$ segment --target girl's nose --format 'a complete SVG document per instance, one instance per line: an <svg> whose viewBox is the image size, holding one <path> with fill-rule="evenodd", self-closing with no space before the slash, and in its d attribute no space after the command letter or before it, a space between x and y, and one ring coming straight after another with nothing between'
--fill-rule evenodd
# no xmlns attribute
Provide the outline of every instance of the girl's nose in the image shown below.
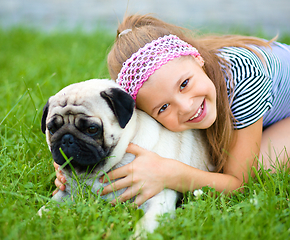
<svg viewBox="0 0 290 240"><path fill-rule="evenodd" d="M183 97L183 98L178 99L178 101L176 103L178 108L178 112L181 116L181 114L185 114L191 111L191 107L192 103L191 104L190 98Z"/></svg>

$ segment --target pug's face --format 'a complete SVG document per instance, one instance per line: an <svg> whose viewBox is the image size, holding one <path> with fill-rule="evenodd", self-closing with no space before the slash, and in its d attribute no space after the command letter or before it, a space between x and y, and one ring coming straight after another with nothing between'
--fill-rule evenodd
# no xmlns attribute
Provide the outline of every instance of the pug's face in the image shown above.
<svg viewBox="0 0 290 240"><path fill-rule="evenodd" d="M90 172L95 168L101 168L106 162L118 143L122 134L122 130L125 128L133 113L134 107L134 103L133 99L113 82L109 80L90 80L84 82L73 84L65 88L49 99L43 110L42 123L42 131L46 134L46 138L54 160L57 164L61 165L66 164L65 168L70 170L72 165L77 172ZM70 160L68 165L66 158Z"/></svg>

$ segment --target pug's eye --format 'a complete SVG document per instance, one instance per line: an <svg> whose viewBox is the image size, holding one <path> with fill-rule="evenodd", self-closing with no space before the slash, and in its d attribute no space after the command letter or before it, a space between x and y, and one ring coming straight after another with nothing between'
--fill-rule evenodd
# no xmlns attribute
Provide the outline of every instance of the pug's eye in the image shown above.
<svg viewBox="0 0 290 240"><path fill-rule="evenodd" d="M50 129L49 132L52 136L55 132L55 131Z"/></svg>
<svg viewBox="0 0 290 240"><path fill-rule="evenodd" d="M56 126L54 125L48 125L48 129L50 134L52 135L58 130Z"/></svg>
<svg viewBox="0 0 290 240"><path fill-rule="evenodd" d="M50 134L52 135L62 127L64 123L63 120L64 119L60 116L56 116L47 124L47 128Z"/></svg>
<svg viewBox="0 0 290 240"><path fill-rule="evenodd" d="M93 126L89 126L86 131L87 131L87 133L91 135L95 135L99 133L100 128L97 126L91 125Z"/></svg>

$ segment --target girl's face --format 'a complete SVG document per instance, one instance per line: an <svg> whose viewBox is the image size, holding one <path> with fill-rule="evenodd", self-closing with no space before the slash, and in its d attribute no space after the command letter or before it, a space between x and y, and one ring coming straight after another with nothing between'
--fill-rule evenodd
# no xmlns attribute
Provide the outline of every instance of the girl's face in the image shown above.
<svg viewBox="0 0 290 240"><path fill-rule="evenodd" d="M173 59L154 72L139 90L136 101L137 108L141 109L154 118L168 129L175 132L190 129L205 129L210 127L216 119L216 90L214 85L202 69L203 61L199 58L195 58L191 56L186 56Z"/></svg>

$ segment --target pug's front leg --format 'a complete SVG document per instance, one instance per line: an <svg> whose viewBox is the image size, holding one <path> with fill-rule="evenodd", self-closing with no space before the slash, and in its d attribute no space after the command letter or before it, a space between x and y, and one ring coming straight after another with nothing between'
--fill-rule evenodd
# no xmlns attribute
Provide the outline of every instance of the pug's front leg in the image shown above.
<svg viewBox="0 0 290 240"><path fill-rule="evenodd" d="M65 200L63 199L70 197L70 194L66 191L61 191L59 190L52 198L52 200L59 202L61 202ZM38 210L37 214L41 217L42 217L43 212L48 212L49 210L46 206L45 204L44 206L43 206Z"/></svg>
<svg viewBox="0 0 290 240"><path fill-rule="evenodd" d="M158 227L159 223L157 220L157 216L169 212L173 212L176 208L176 204L178 197L178 193L175 191L170 189L166 189L161 192L145 202L141 207L144 211L145 212L144 216L140 219L135 228L135 232L132 238L135 239L141 239L146 238L146 232L150 232L151 233Z"/></svg>

